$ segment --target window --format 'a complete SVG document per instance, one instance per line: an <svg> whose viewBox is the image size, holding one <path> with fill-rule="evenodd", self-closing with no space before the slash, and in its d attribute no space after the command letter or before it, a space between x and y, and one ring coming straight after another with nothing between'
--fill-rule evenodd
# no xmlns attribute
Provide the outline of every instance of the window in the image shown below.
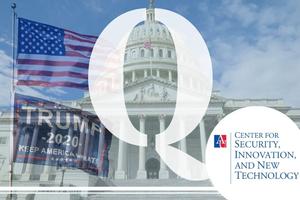
<svg viewBox="0 0 300 200"><path fill-rule="evenodd" d="M150 49L150 57L154 57L154 50L152 49Z"/></svg>
<svg viewBox="0 0 300 200"><path fill-rule="evenodd" d="M168 50L168 58L171 58L172 57L172 53L171 50Z"/></svg>
<svg viewBox="0 0 300 200"><path fill-rule="evenodd" d="M141 57L144 57L145 56L145 52L143 48L140 53Z"/></svg>
<svg viewBox="0 0 300 200"><path fill-rule="evenodd" d="M136 58L136 51L134 50L130 53L132 54L132 58Z"/></svg>
<svg viewBox="0 0 300 200"><path fill-rule="evenodd" d="M163 50L161 48L159 51L159 57L163 57Z"/></svg>
<svg viewBox="0 0 300 200"><path fill-rule="evenodd" d="M127 53L125 53L124 60L127 61Z"/></svg>
<svg viewBox="0 0 300 200"><path fill-rule="evenodd" d="M157 35L160 35L160 31L161 30L157 29Z"/></svg>
<svg viewBox="0 0 300 200"><path fill-rule="evenodd" d="M6 144L7 138L8 137L0 137L0 144Z"/></svg>

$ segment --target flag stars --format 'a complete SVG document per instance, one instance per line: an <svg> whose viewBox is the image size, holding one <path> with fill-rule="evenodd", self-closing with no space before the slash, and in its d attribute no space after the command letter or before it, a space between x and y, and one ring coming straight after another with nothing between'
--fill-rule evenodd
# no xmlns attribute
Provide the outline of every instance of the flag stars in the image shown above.
<svg viewBox="0 0 300 200"><path fill-rule="evenodd" d="M36 22L31 22L20 18L19 41L19 51L23 53L41 54L56 55L63 55L65 50L64 47L64 43L63 32L64 30L43 24Z"/></svg>

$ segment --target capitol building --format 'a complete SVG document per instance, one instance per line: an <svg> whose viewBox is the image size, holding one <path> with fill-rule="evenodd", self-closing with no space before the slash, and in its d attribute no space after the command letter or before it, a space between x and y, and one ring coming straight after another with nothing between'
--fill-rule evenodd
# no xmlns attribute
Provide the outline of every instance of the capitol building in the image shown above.
<svg viewBox="0 0 300 200"><path fill-rule="evenodd" d="M199 87L197 83L187 80L181 80L177 75L177 61L176 50L171 34L166 26L160 22L155 20L155 9L152 0L146 11L146 20L136 25L129 36L124 56L124 92L127 111L130 119L135 128L148 135L148 147L140 147L128 144L113 136L109 157L110 163L109 174L107 178L91 176L79 170L73 169L65 169L64 177L62 177L62 170L55 167L43 166L28 164L15 164L13 186L59 186L63 178L63 186L190 186L200 186L211 187L210 181L200 181L194 182L185 180L178 176L163 163L155 150L155 135L167 128L172 119L176 104L176 93L178 81L184 81L187 89L195 90ZM224 116L238 109L248 106L265 106L273 108L287 115L300 127L300 109L293 108L287 105L280 99L235 99L221 96L219 91L213 91L208 108L204 117L197 127L185 138L171 145L180 149L195 158L203 162L205 161L205 150L207 141L213 129ZM2 112L0 116L0 186L8 186L9 158L9 138L12 118L10 112ZM93 107L88 92L84 97L76 101L62 103L69 106L94 113ZM91 195L86 198L96 198ZM217 195L216 199L223 199Z"/></svg>

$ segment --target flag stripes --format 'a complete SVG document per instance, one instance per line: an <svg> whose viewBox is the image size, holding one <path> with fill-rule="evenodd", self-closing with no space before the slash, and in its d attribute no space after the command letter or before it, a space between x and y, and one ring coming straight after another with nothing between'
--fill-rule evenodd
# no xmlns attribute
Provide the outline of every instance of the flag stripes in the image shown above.
<svg viewBox="0 0 300 200"><path fill-rule="evenodd" d="M88 73L89 59L95 43L98 37L94 36L81 34L49 25L36 22L21 18L19 18L18 36L17 75L17 85L52 87L60 86L63 87L72 87L86 90L88 87Z"/></svg>

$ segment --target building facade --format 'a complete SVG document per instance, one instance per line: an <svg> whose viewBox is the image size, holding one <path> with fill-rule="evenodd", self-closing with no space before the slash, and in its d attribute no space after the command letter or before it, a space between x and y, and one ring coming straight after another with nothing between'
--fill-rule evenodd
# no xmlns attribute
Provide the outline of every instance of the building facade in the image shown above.
<svg viewBox="0 0 300 200"><path fill-rule="evenodd" d="M182 180L166 166L155 151L155 135L163 131L171 122L176 104L176 91L178 81L182 81L187 90L197 90L199 83L188 80L181 80L177 73L176 51L171 33L165 25L155 20L155 9L152 2L146 12L146 20L137 25L132 31L129 37L124 55L124 91L127 110L130 119L135 128L148 135L148 144L147 148L131 145L113 137L110 153L110 170L108 179L115 185L128 185L128 180L139 180L137 183L147 185L153 179L173 181L162 183L175 185ZM300 127L300 109L293 108L285 105L281 99L236 99L221 97L218 91L213 91L210 102L205 116L196 128L185 138L173 145L199 160L205 162L205 151L207 140L217 123L226 115L238 109L248 106L267 106L278 110L288 116ZM61 170L54 167L44 166L35 166L28 164L15 164L14 177L16 185L39 185L43 183L57 185L61 180ZM0 116L0 185L8 185L9 159L9 146L12 117L9 112L2 112ZM77 170L67 169L65 179L65 184L80 186L92 185L96 182L91 182L89 175ZM83 99L62 103L69 106L94 113L91 101L87 93ZM122 125L120 130L122 134Z"/></svg>

